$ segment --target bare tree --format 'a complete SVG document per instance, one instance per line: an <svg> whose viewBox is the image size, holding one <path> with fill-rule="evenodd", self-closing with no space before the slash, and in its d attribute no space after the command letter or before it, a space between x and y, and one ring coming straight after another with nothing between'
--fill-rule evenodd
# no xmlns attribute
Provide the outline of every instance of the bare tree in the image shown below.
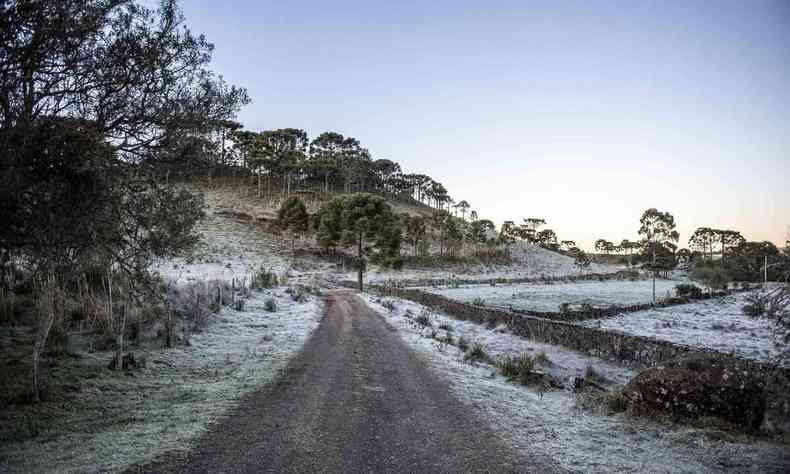
<svg viewBox="0 0 790 474"><path fill-rule="evenodd" d="M32 381L33 399L35 403L41 400L40 395L41 391L40 387L39 366L41 355L44 353L50 333L54 325L62 320L65 314L65 295L62 289L58 284L54 276L50 275L41 286L38 307L38 322L32 356Z"/></svg>

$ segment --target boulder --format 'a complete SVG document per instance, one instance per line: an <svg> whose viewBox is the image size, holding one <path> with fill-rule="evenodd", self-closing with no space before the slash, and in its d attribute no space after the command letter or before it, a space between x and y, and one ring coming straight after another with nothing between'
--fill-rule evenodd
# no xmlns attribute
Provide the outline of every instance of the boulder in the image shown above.
<svg viewBox="0 0 790 474"><path fill-rule="evenodd" d="M767 402L765 414L761 431L769 434L778 435L784 435L785 439L790 441L790 393L787 389L790 385L790 374L785 370L776 370L768 375L767 386Z"/></svg>
<svg viewBox="0 0 790 474"><path fill-rule="evenodd" d="M759 429L764 417L766 408L766 394L764 378L759 374L739 365L731 359L715 355L683 357L643 371L633 379L624 387L623 392L629 410L638 413L664 413L683 418L715 417L735 425L740 429L751 431Z"/></svg>

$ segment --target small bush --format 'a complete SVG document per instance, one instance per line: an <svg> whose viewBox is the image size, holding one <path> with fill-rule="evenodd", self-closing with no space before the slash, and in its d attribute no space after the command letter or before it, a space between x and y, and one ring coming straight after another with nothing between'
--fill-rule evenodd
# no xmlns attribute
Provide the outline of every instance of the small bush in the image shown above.
<svg viewBox="0 0 790 474"><path fill-rule="evenodd" d="M301 287L291 288L289 287L286 291L290 294L293 301L300 303L304 303L307 299L307 290Z"/></svg>
<svg viewBox="0 0 790 474"><path fill-rule="evenodd" d="M516 381L523 385L527 385L529 382L529 376L533 371L535 367L533 359L527 354L522 354L524 355L513 357L508 357L498 363L501 374L511 381Z"/></svg>
<svg viewBox="0 0 790 474"><path fill-rule="evenodd" d="M420 325L426 327L431 327L432 325L428 316L428 315L423 313L418 316L414 319L415 322Z"/></svg>
<svg viewBox="0 0 790 474"><path fill-rule="evenodd" d="M517 377L519 372L518 366L518 362L517 357L507 357L504 359L499 361L497 365L500 370L501 375L509 379Z"/></svg>
<svg viewBox="0 0 790 474"><path fill-rule="evenodd" d="M278 279L275 273L263 267L254 275L252 283L253 288L260 289L267 289L272 288L278 285Z"/></svg>
<svg viewBox="0 0 790 474"><path fill-rule="evenodd" d="M718 262L711 262L704 261L696 263L689 275L692 280L702 283L712 292L719 290L726 290L732 277L729 271L721 266Z"/></svg>
<svg viewBox="0 0 790 474"><path fill-rule="evenodd" d="M750 317L756 318L764 315L766 311L766 307L765 302L754 299L743 306L742 310L744 314Z"/></svg>
<svg viewBox="0 0 790 474"><path fill-rule="evenodd" d="M588 365L585 370L584 380L588 383L594 383L592 384L602 385L608 382L604 377L597 373L591 365Z"/></svg>
<svg viewBox="0 0 790 474"><path fill-rule="evenodd" d="M382 302L382 306L391 312L395 310L395 303L391 300L385 300Z"/></svg>
<svg viewBox="0 0 790 474"><path fill-rule="evenodd" d="M608 409L610 413L620 413L626 411L627 407L627 400L622 391L620 390L613 390L612 392L607 392L605 400Z"/></svg>
<svg viewBox="0 0 790 474"><path fill-rule="evenodd" d="M462 336L460 336L457 341L457 345L460 350L464 352L466 352L469 346L468 341Z"/></svg>
<svg viewBox="0 0 790 474"><path fill-rule="evenodd" d="M702 290L695 285L691 284L683 283L675 286L675 294L679 297L685 298L698 299L702 297Z"/></svg>
<svg viewBox="0 0 790 474"><path fill-rule="evenodd" d="M485 300L479 297L477 297L472 301L472 305L479 306L484 306L485 304Z"/></svg>
<svg viewBox="0 0 790 474"><path fill-rule="evenodd" d="M269 312L276 312L277 310L277 306L276 302L273 298L269 298L265 300L264 305L264 309Z"/></svg>
<svg viewBox="0 0 790 474"><path fill-rule="evenodd" d="M215 303L212 299L212 294L204 282L199 282L188 286L183 291L176 293L175 298L174 305L178 314L193 323L195 329L199 329L206 326L210 313L216 308Z"/></svg>
<svg viewBox="0 0 790 474"><path fill-rule="evenodd" d="M566 302L564 302L559 305L559 312L565 314L570 312L570 303Z"/></svg>
<svg viewBox="0 0 790 474"><path fill-rule="evenodd" d="M473 347L466 352L464 358L465 361L476 362L484 362L489 360L489 356L485 351L482 345L476 342Z"/></svg>
<svg viewBox="0 0 790 474"><path fill-rule="evenodd" d="M438 329L444 330L448 332L452 332L453 330L452 326L446 323L443 323L438 326L440 328Z"/></svg>

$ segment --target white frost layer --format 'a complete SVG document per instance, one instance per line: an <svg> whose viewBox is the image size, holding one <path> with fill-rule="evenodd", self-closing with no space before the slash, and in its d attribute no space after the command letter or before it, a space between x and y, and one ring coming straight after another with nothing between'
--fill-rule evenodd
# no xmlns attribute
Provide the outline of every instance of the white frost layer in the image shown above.
<svg viewBox="0 0 790 474"><path fill-rule="evenodd" d="M414 323L406 314L406 308L417 316L424 310L429 313L435 327L448 323L458 332L465 331L485 346L485 350L492 354L521 350L521 338L480 327L475 330L464 328L464 324L411 302L391 298L397 308L391 312L377 303L378 298L365 295L366 301L398 329L403 339L429 363L432 369L447 380L455 396L467 403L510 443L514 449L527 451L528 455L545 456L557 462L564 468L576 472L712 473L723 472L752 473L787 472L790 467L790 456L785 446L754 439L691 428L670 426L623 415L608 416L595 414L577 407L574 394L564 391L542 393L508 382L487 365L472 365L464 362L460 350L424 336L427 330ZM569 351L557 348L546 352L549 358L563 364L560 353ZM603 370L608 364L601 361L593 364L596 370ZM581 363L568 363L569 367L578 367ZM613 368L609 376L622 369ZM445 331L438 331L441 338Z"/></svg>
<svg viewBox="0 0 790 474"><path fill-rule="evenodd" d="M538 311L558 311L561 303L578 304L586 303L595 306L622 305L652 302L652 280L608 280L606 281L588 281L569 283L544 284L528 283L508 285L476 285L456 287L423 288L427 291L460 301L469 303L479 298L488 306ZM672 296L674 287L685 280L663 280L656 280L656 298Z"/></svg>
<svg viewBox="0 0 790 474"><path fill-rule="evenodd" d="M585 321L584 326L616 330L631 334L651 337L691 346L712 349L722 352L735 354L757 360L767 360L781 353L781 347L776 344L774 325L770 320L751 318L743 314L742 309L750 292L732 295L722 298L663 308L657 308L622 315L615 318Z"/></svg>
<svg viewBox="0 0 790 474"><path fill-rule="evenodd" d="M243 395L272 380L295 353L299 351L322 317L322 302L311 295L304 303L297 303L281 288L253 293L243 312L227 309L212 317L208 326L202 333L191 335L189 347L181 346L172 349L136 350L134 355L147 357L147 367L134 371L134 378L119 374L79 381L81 389L80 397L94 398L96 406L105 406L112 420L125 413L127 423L114 422L97 432L97 419L85 419L78 412L61 421L66 427L62 435L3 445L1 458L18 472L72 472L76 473L120 471L131 464L145 462L169 450L190 449L209 425L235 406ZM262 306L268 298L276 299L277 312L266 312ZM110 360L111 353L99 353L103 366Z"/></svg>
<svg viewBox="0 0 790 474"><path fill-rule="evenodd" d="M569 350L563 347L539 342L514 336L503 327L492 329L472 322L460 321L432 311L421 305L407 300L398 299L395 310L391 312L378 303L379 298L373 298L367 295L363 295L369 305L378 311L396 318L409 319L405 311L410 311L415 316L425 313L431 318L433 330L436 330L439 337L446 335L447 331L439 328L439 326L452 328L449 332L454 338L463 337L471 344L475 342L483 345L488 354L498 359L527 353L534 357L542 351L552 363L540 366L540 368L562 382L567 387L573 387L573 377L583 377L588 366L592 368L606 379L618 385L625 385L636 373L628 368L609 363L601 359ZM425 329L422 333L429 333L431 329Z"/></svg>
<svg viewBox="0 0 790 474"><path fill-rule="evenodd" d="M285 274L289 266L287 259L280 256L280 249L272 237L262 232L253 225L209 213L197 227L202 239L190 258L176 258L161 262L154 266L154 270L164 277L167 282L171 280L180 285L195 281L223 280L229 282L233 279L240 281L246 278L248 283L251 277L261 268L265 268L279 275Z"/></svg>
<svg viewBox="0 0 790 474"><path fill-rule="evenodd" d="M447 270L442 270L433 268L396 270L377 268L373 268L365 274L366 282L379 283L392 280L468 279L473 280L496 279L516 279L550 277L576 276L588 273L609 273L622 270L624 266L593 264L582 272L574 263L573 258L529 244L519 243L511 246L512 263L508 265L492 265L477 264L459 265ZM355 279L355 274L349 272L346 278Z"/></svg>

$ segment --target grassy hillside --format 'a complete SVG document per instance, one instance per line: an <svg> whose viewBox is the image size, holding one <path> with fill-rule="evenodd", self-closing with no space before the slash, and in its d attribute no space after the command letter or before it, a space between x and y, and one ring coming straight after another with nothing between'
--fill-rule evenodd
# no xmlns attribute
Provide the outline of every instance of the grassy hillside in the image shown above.
<svg viewBox="0 0 790 474"><path fill-rule="evenodd" d="M277 211L286 197L285 194L280 193L258 196L256 187L237 182L230 184L208 186L204 184L189 185L192 189L202 192L208 205L216 211L235 214L243 218L247 216L253 220L275 220ZM437 210L410 198L386 194L382 194L394 211L399 214L418 215L428 217ZM320 208L321 204L340 194L336 193L321 194L297 192L291 193L300 197L305 203L310 213L316 213Z"/></svg>
<svg viewBox="0 0 790 474"><path fill-rule="evenodd" d="M470 258L444 259L435 258L421 259L408 259L402 270L392 270L371 265L366 278L370 281L379 281L392 279L501 278L528 278L579 275L582 271L574 263L574 259L565 255L522 242L509 246L509 258L493 260ZM258 232L265 234L267 242L282 255L288 254L287 245L272 225L284 195L258 197L254 187L230 186L195 187L202 192L208 206L210 225L204 225L204 232L224 232L217 223L224 222L230 225L229 217L258 224ZM400 199L393 199L390 195L388 202L396 212L429 217L435 210L423 204ZM620 266L594 263L583 272L605 273L620 270ZM298 242L297 247L314 253L318 250L314 238L308 237ZM311 196L303 196L309 212L317 212L324 199L318 199ZM340 273L329 277L344 279L353 277L350 269L338 266ZM403 247L403 254L411 254L411 249ZM431 253L438 253L438 248L431 247ZM226 218L217 222L216 215Z"/></svg>

